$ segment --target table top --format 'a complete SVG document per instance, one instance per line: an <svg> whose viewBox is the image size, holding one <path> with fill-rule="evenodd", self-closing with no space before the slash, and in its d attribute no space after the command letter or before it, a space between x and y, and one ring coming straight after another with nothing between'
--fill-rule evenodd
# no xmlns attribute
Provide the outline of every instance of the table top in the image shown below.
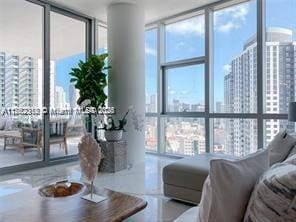
<svg viewBox="0 0 296 222"><path fill-rule="evenodd" d="M0 222L58 222L62 221L67 222L104 222L121 221L138 212L145 208L148 204L145 200L121 193L102 188L95 188L95 193L107 197L107 199L97 204L83 199L80 197L90 192L90 186L86 185L83 191L73 196L57 198L49 198L40 196L38 192L38 188L30 189L0 198Z"/></svg>

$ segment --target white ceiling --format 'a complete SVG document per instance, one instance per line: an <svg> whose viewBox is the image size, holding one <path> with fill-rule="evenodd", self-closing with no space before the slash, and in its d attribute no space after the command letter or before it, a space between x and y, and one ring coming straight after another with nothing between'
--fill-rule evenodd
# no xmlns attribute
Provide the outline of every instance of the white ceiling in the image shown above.
<svg viewBox="0 0 296 222"><path fill-rule="evenodd" d="M220 1L218 0L132 0L139 3L143 3L144 7L145 15L145 19L146 23L149 23L159 19L163 18L182 12L208 4ZM85 14L95 17L102 21L106 22L107 18L107 8L110 3L114 2L114 0L50 0L53 2L66 6L70 8L84 13ZM121 1L128 1L130 2L131 0L118 0Z"/></svg>
<svg viewBox="0 0 296 222"><path fill-rule="evenodd" d="M0 0L0 51L8 52L18 55L28 55L40 58L42 55L42 7L23 0ZM107 12L107 6L115 1L134 1L143 5L147 23L185 11L191 9L214 2L219 0L50 0L67 7L99 19L100 20L106 22ZM51 59L55 59L82 52L85 48L84 41L84 25L82 22L68 18L64 16L60 16L52 14L51 21ZM101 35L103 42L106 42L106 37Z"/></svg>
<svg viewBox="0 0 296 222"><path fill-rule="evenodd" d="M0 51L17 55L23 55L41 58L43 50L43 9L39 5L33 4L23 0L0 0ZM75 54L80 53L85 51L85 25L83 22L51 12L51 58L54 59L64 57Z"/></svg>

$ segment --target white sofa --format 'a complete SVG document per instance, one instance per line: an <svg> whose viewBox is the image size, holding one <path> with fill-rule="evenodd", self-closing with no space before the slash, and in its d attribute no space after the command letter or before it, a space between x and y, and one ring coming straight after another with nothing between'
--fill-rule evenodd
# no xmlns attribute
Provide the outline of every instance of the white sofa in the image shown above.
<svg viewBox="0 0 296 222"><path fill-rule="evenodd" d="M260 177L257 177L257 185L255 182L250 187L252 191L251 194L247 195L247 207L240 207L244 217L245 217L244 221L255 221L257 222L262 221L260 217L269 217L270 220L266 219L265 221L280 222L278 221L292 222L296 222L296 197L295 193L296 187L296 181L294 180L296 176L296 146L292 139L286 143L286 134L282 131L266 149L268 155L265 155L269 160L265 168L265 170L261 171ZM210 207L209 206L209 200L204 201L203 198L207 199L209 195L203 195L208 193L208 188L206 182L203 191L202 199L199 206L190 208L177 218L175 222L200 222L199 213L203 211L204 212L203 204L209 209L215 209ZM232 194L233 186L226 195L233 196L229 198L230 202L237 197L233 192ZM216 170L214 171L210 171L214 176L209 178L213 179L217 177ZM285 193L284 197L277 197L281 195L279 190L285 190ZM236 186L243 185L236 190L243 189L244 183L245 182L236 184ZM285 197L289 191L293 198L288 199ZM262 199L263 194L263 199L266 198L269 206L264 206L265 204ZM215 191L210 195L212 199L214 193L222 193L220 188L220 192ZM222 213L231 214L234 213L226 210ZM224 173L225 167L223 170L219 172L220 175ZM271 215L276 212L283 215ZM288 179L289 177L288 187L286 183ZM225 179L222 179L224 184L225 188ZM267 185L269 179L271 184ZM199 212L200 206L203 210ZM219 185L221 180L217 180ZM202 217L204 222L209 220L206 220ZM219 170L216 168L212 168L214 165L210 168ZM295 145L290 146L293 142ZM242 175L245 176L244 171ZM216 222L214 219L214 221L210 220L212 222ZM230 203L227 201L222 201L225 202Z"/></svg>
<svg viewBox="0 0 296 222"><path fill-rule="evenodd" d="M209 173L209 169L210 161L214 159L224 158L225 159L234 159L234 157L227 155L216 153L206 153L190 157L181 159L169 164L163 168L163 185L164 195L173 199L179 200L193 204L198 204L200 201L203 185Z"/></svg>

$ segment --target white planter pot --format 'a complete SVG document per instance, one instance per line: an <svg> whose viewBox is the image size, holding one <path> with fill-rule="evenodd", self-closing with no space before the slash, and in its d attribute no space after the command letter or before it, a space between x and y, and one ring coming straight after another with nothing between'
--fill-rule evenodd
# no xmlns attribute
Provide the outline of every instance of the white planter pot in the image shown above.
<svg viewBox="0 0 296 222"><path fill-rule="evenodd" d="M110 131L106 130L104 134L105 134L105 139L108 141L118 141L122 139L122 134L123 130L114 130Z"/></svg>

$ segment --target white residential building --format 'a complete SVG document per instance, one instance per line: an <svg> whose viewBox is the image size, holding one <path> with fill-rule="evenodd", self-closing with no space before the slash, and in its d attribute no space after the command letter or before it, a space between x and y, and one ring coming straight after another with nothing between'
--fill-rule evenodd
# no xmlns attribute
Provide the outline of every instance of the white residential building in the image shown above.
<svg viewBox="0 0 296 222"><path fill-rule="evenodd" d="M295 82L296 70L293 68L296 61L296 43L292 38L292 31L287 29L279 28L268 28L266 34L266 75L264 76L264 103L263 105L265 113L287 113L287 109L289 101L295 101ZM231 71L224 77L225 87L225 108L227 113L257 113L257 47L256 38L254 37L246 42L242 53L232 60L231 65ZM241 156L257 150L257 122L254 120L248 120L232 119L226 121L225 131L227 132L225 143L226 152L230 154ZM278 120L266 120L264 129L265 131L265 142L270 142L280 129L288 127L285 122Z"/></svg>
<svg viewBox="0 0 296 222"><path fill-rule="evenodd" d="M37 99L37 73L37 66L36 59L26 56L15 55L3 52L0 52L0 106L4 108L21 107L29 107L36 106L38 102Z"/></svg>
<svg viewBox="0 0 296 222"><path fill-rule="evenodd" d="M78 99L80 95L79 94L79 90L76 89L73 84L70 84L69 87L69 96L70 108L73 109L77 108L78 107L77 102Z"/></svg>

